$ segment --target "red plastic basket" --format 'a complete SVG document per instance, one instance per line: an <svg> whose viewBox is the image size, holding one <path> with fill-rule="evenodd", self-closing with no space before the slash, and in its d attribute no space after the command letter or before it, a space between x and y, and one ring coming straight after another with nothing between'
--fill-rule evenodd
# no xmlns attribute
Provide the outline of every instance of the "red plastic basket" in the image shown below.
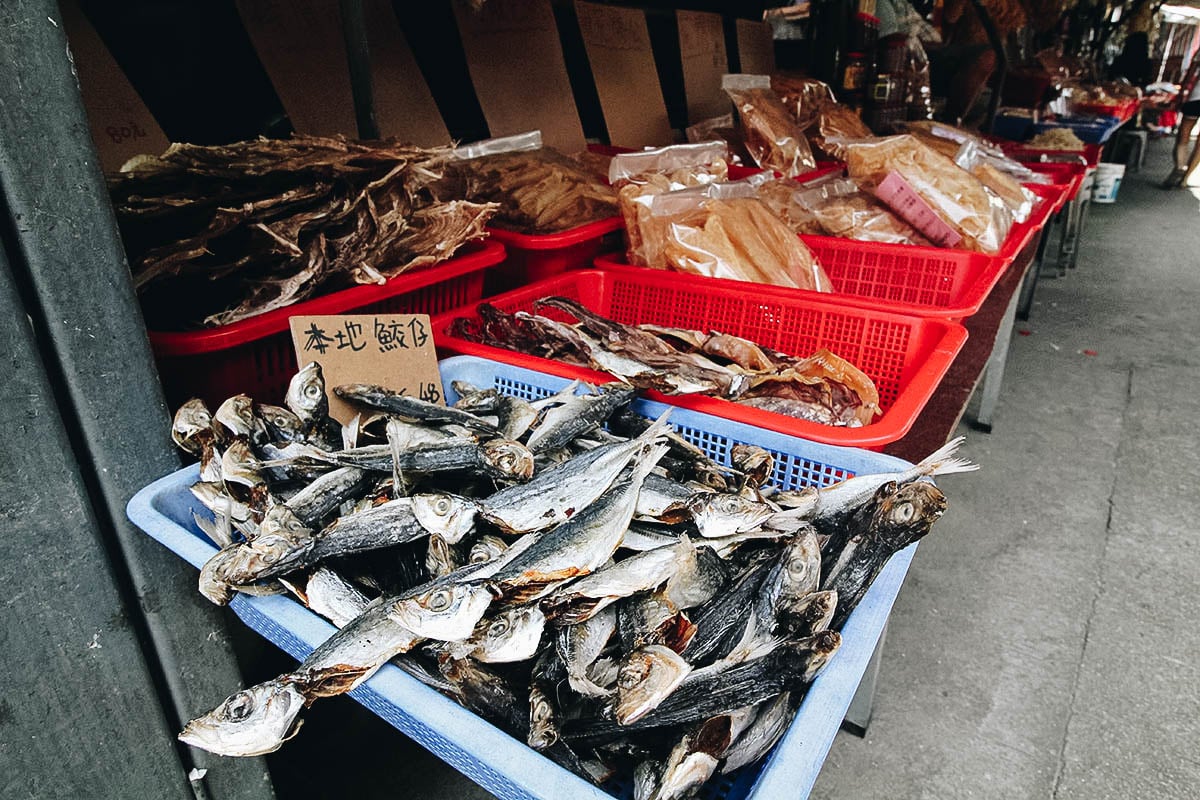
<svg viewBox="0 0 1200 800"><path fill-rule="evenodd" d="M1038 162L1042 160L1044 156L1048 162L1063 161L1082 156L1088 165L1094 167L1099 163L1103 150L1103 145L1099 144L1085 143L1083 150L1061 150L1030 147L1023 143L1006 140L995 140L1009 156L1017 160Z"/></svg>
<svg viewBox="0 0 1200 800"><path fill-rule="evenodd" d="M831 294L776 287L767 288L810 298L831 300L845 305L918 316L961 319L977 312L1006 268L1044 225L1060 195L1060 189L1051 186L1029 185L1030 189L1044 199L1025 223L1014 224L999 254L992 256L965 250L926 246L874 243L836 237L813 235L801 236L831 280L835 291ZM633 268L618 254L597 257L595 266L602 269ZM724 281L732 287L738 282Z"/></svg>
<svg viewBox="0 0 1200 800"><path fill-rule="evenodd" d="M211 407L240 392L264 401L280 401L297 367L289 327L289 318L298 315L357 313L426 313L432 316L482 299L485 270L504 261L504 245L484 241L467 244L457 256L441 264L393 278L382 285L363 285L328 294L225 326L200 331L182 332L148 332L168 403L173 408L192 397L202 397Z"/></svg>
<svg viewBox="0 0 1200 800"><path fill-rule="evenodd" d="M530 235L489 227L490 236L505 245L507 256L503 265L488 274L487 289L488 294L500 292L559 274L567 270L589 266L602 250L619 248L622 217L615 216L554 234Z"/></svg>
<svg viewBox="0 0 1200 800"><path fill-rule="evenodd" d="M1032 161L1034 162L1026 162L1026 166L1033 171L1048 175L1052 180L1054 185L1066 186L1066 193L1062 204L1074 200L1077 196L1089 167L1084 164L1075 164Z"/></svg>
<svg viewBox="0 0 1200 800"><path fill-rule="evenodd" d="M598 313L626 324L647 323L734 334L786 353L805 356L824 346L855 364L875 382L880 394L883 415L860 429L825 426L706 396L665 396L653 391L645 393L656 400L820 442L877 449L904 436L914 422L968 336L964 327L949 321L846 306L808 296L729 281L720 281L646 269L629 268L618 270L578 270L488 299L503 311L531 310L536 300L553 294L576 300ZM436 342L445 351L473 355L548 373L595 382L611 379L604 373L451 337L447 331L454 317L478 317L473 306L439 316L433 323Z"/></svg>

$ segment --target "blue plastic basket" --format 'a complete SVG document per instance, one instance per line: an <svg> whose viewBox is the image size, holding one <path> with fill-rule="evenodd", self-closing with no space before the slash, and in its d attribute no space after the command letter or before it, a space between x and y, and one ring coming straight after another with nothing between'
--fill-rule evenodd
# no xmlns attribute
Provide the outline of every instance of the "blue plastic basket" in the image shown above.
<svg viewBox="0 0 1200 800"><path fill-rule="evenodd" d="M1034 135L1056 128L1067 128L1073 131L1078 138L1085 143L1098 144L1104 144L1123 123L1120 118L1112 117L1068 116L1058 116L1053 120L1043 121L1033 124L1033 131Z"/></svg>
<svg viewBox="0 0 1200 800"><path fill-rule="evenodd" d="M614 781L605 791L591 785L395 667L389 664L351 694L356 700L495 795L506 800L571 800L629 798L632 792L627 781ZM786 735L765 759L709 783L701 795L706 800L801 798L807 797L868 663L916 549L916 543L892 557L843 627L843 645L810 689ZM678 431L717 460L728 463L731 446L740 443L760 445L776 454L773 482L785 489L831 484L856 474L904 469L909 463L893 457L861 450L825 445L676 407L669 418ZM151 483L131 499L126 513L145 532L198 568L217 550L195 526L191 513L205 513L188 489L199 477L196 464ZM334 626L285 596L255 597L237 595L231 607L245 623L299 660L336 631ZM449 382L459 380L529 398L547 396L569 383L563 378L462 355L440 362L448 402L456 399ZM668 407L641 399L632 408L653 419Z"/></svg>

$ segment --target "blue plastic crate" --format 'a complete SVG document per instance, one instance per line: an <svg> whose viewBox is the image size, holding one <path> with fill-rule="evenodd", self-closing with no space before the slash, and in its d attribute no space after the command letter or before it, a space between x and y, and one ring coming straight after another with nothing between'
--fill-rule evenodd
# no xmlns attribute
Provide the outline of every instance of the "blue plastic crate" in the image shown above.
<svg viewBox="0 0 1200 800"><path fill-rule="evenodd" d="M1082 142L1093 144L1104 144L1111 136L1124 123L1120 118L1112 117L1070 116L1058 116L1054 120L1038 122L1033 125L1034 135L1056 128L1067 128L1073 131Z"/></svg>
<svg viewBox="0 0 1200 800"><path fill-rule="evenodd" d="M506 800L538 800L630 798L628 781L615 781L604 791L586 782L390 664L350 694L369 709L489 791ZM843 645L812 686L785 736L762 761L710 782L701 795L705 800L796 799L807 797L876 645L915 551L915 543L891 558L842 629ZM718 460L727 463L729 450L736 443L756 444L772 451L777 456L773 482L785 489L830 484L860 473L904 469L909 462L870 451L824 445L675 407L669 419L678 431ZM148 485L130 500L126 513L138 527L198 568L217 550L195 525L191 513L206 513L188 489L198 478L198 466L189 466ZM335 627L290 598L236 596L231 607L245 623L299 660L335 632ZM559 377L462 355L440 362L448 402L457 398L449 383L459 380L529 398L551 395L569 382ZM632 408L653 419L668 406L639 399ZM213 706L224 698L212 697Z"/></svg>

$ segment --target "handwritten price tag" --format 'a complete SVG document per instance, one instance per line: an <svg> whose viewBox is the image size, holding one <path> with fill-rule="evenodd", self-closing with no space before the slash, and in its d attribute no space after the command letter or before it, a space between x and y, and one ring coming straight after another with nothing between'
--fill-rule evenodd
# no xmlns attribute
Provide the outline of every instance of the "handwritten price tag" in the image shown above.
<svg viewBox="0 0 1200 800"><path fill-rule="evenodd" d="M384 314L366 315L296 316L290 318L290 327L299 367L315 361L321 364L329 397L331 416L345 424L359 411L343 402L332 393L333 387L351 383L375 384L431 402L443 404L442 387L428 315Z"/></svg>

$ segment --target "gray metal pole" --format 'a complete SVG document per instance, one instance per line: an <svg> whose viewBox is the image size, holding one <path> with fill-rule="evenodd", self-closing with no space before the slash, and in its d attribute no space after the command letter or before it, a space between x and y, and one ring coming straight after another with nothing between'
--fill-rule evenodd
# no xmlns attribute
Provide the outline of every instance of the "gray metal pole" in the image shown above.
<svg viewBox="0 0 1200 800"><path fill-rule="evenodd" d="M164 707L170 729L194 714L207 710L242 684L220 613L197 597L194 571L135 529L124 517L125 504L137 489L180 465L169 437L169 422L123 251L88 128L57 4L52 0L15 0L0 4L0 63L7 65L0 86L0 183L12 226L6 232L10 258L36 331L54 399L58 403L99 527L136 602L128 609L134 628L146 634L147 660L165 692ZM194 787L200 796L253 800L274 797L263 759L220 759L180 747L185 768L207 768L208 776ZM91 738L119 737L125 720L116 714L107 719L108 732L91 727ZM158 730L143 748L173 747L173 731ZM91 791L77 796L169 796L147 793ZM40 409L16 397L18 414L36 415ZM30 439L25 446L39 448L63 446ZM24 502L20 495L4 495L6 502ZM6 653L19 653L22 645L12 642ZM88 746L79 752L94 764ZM79 703L89 703L89 694L81 691ZM70 720L50 720L51 724L67 726ZM38 581L33 572L22 580Z"/></svg>
<svg viewBox="0 0 1200 800"><path fill-rule="evenodd" d="M135 797L187 800L193 797L150 673L98 533L98 527L47 377L39 360L28 318L20 301L4 253L0 249L0 342L3 346L4 378L0 383L0 583L0 650L4 655L5 690L0 700L0 796L8 798Z"/></svg>

